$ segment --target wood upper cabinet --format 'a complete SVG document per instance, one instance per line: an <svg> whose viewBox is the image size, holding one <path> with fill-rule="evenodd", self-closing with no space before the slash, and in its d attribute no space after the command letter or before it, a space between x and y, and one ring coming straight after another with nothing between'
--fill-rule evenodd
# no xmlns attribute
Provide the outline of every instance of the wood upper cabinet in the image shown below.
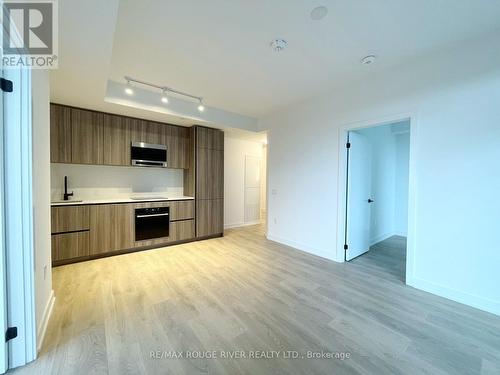
<svg viewBox="0 0 500 375"><path fill-rule="evenodd" d="M158 123L144 120L134 119L129 119L131 126L131 132L132 142L143 142L153 144L165 144L162 138L162 129L165 125Z"/></svg>
<svg viewBox="0 0 500 375"><path fill-rule="evenodd" d="M120 116L108 114L103 114L103 164L108 165L127 166L131 166L131 156L130 152L131 144L131 127L133 126L132 119L127 118Z"/></svg>
<svg viewBox="0 0 500 375"><path fill-rule="evenodd" d="M55 104L50 104L50 146L51 162L56 163L72 163L72 154L71 146L72 142L71 108Z"/></svg>
<svg viewBox="0 0 500 375"><path fill-rule="evenodd" d="M223 131L216 129L209 128L198 126L196 132L197 148L206 148L215 150L219 150L224 151L224 135Z"/></svg>
<svg viewBox="0 0 500 375"><path fill-rule="evenodd" d="M164 126L162 129L162 137L167 148L167 163L169 168L174 168L189 169L189 140L190 142L189 128L174 126Z"/></svg>
<svg viewBox="0 0 500 375"><path fill-rule="evenodd" d="M71 162L79 164L103 164L104 145L103 142L103 122L104 116L102 113L74 108L71 108Z"/></svg>
<svg viewBox="0 0 500 375"><path fill-rule="evenodd" d="M108 205L94 205L90 207L90 255L102 254L104 253L127 249L134 247L134 232L133 205L129 204L110 204Z"/></svg>
<svg viewBox="0 0 500 375"><path fill-rule="evenodd" d="M76 108L51 103L51 162L60 163L127 166L131 165L130 151L132 142L142 142L167 146L167 164L168 168L190 169L190 133L188 128L94 111ZM215 144L212 139L209 144Z"/></svg>

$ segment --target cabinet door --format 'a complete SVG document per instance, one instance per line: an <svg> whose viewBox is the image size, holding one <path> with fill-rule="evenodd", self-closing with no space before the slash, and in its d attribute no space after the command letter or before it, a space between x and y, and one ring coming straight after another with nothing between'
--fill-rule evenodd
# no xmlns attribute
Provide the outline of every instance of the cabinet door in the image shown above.
<svg viewBox="0 0 500 375"><path fill-rule="evenodd" d="M132 142L143 142L153 144L164 144L162 137L162 129L163 125L159 123L143 120L134 119L131 118L126 120L129 120L131 125Z"/></svg>
<svg viewBox="0 0 500 375"><path fill-rule="evenodd" d="M162 130L163 132L164 143L167 147L167 162L169 168L176 168L189 169L189 130L190 129L176 126L165 125Z"/></svg>
<svg viewBox="0 0 500 375"><path fill-rule="evenodd" d="M196 205L196 236L199 237L218 235L223 233L223 199L210 199L206 200L197 200Z"/></svg>
<svg viewBox="0 0 500 375"><path fill-rule="evenodd" d="M72 152L71 151L71 141L72 137L71 132L71 108L55 104L50 104L50 146L51 162L56 163L71 163Z"/></svg>
<svg viewBox="0 0 500 375"><path fill-rule="evenodd" d="M131 145L131 137L130 120L123 117L107 114L103 114L103 139L104 137L103 146L104 149L103 154L103 163L107 165L131 166L131 157L130 153Z"/></svg>
<svg viewBox="0 0 500 375"><path fill-rule="evenodd" d="M223 199L224 168L224 152L219 150L215 150L203 148L198 148L197 151L196 176L196 199Z"/></svg>
<svg viewBox="0 0 500 375"><path fill-rule="evenodd" d="M90 254L93 255L133 248L134 244L133 208L131 204L112 204L110 205L97 205L91 206L90 217Z"/></svg>
<svg viewBox="0 0 500 375"><path fill-rule="evenodd" d="M195 225L194 220L184 220L182 221L170 222L170 233L169 242L181 241L195 238Z"/></svg>
<svg viewBox="0 0 500 375"><path fill-rule="evenodd" d="M197 148L205 148L217 150L224 150L224 133L218 129L214 129L202 127L197 127L196 130Z"/></svg>
<svg viewBox="0 0 500 375"><path fill-rule="evenodd" d="M72 163L83 164L103 164L103 155L104 151L103 144L103 120L104 116L102 113L72 108L71 111L71 137L72 141L71 143Z"/></svg>
<svg viewBox="0 0 500 375"><path fill-rule="evenodd" d="M89 206L85 205L80 205L78 206L73 206L65 207L63 206L51 208L51 230L53 234L58 233L76 231L89 230Z"/></svg>
<svg viewBox="0 0 500 375"><path fill-rule="evenodd" d="M89 231L79 232L52 235L51 241L52 243L52 261L58 261L81 257L89 255L89 234Z"/></svg>

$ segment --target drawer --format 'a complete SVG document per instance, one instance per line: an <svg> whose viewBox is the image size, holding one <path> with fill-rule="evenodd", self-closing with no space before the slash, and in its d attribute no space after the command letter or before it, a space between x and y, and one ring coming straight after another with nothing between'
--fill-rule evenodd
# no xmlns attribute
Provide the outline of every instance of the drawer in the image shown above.
<svg viewBox="0 0 500 375"><path fill-rule="evenodd" d="M181 241L195 238L195 224L194 220L184 220L182 221L170 222L170 234L169 241Z"/></svg>
<svg viewBox="0 0 500 375"><path fill-rule="evenodd" d="M51 223L52 233L60 233L76 231L89 230L89 207L84 205L79 206L61 207L52 207L51 212Z"/></svg>
<svg viewBox="0 0 500 375"><path fill-rule="evenodd" d="M84 232L66 233L52 235L52 261L58 261L81 257L88 256L89 254L89 231L82 231Z"/></svg>
<svg viewBox="0 0 500 375"><path fill-rule="evenodd" d="M195 207L194 204L194 200L189 200L187 201L179 201L171 202L170 209L170 220L173 221L179 220L194 219L194 211Z"/></svg>

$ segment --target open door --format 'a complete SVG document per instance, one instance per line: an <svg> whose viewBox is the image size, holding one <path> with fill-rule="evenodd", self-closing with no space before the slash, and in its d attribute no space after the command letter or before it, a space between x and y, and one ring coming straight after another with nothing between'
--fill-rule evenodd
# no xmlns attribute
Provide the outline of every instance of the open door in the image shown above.
<svg viewBox="0 0 500 375"><path fill-rule="evenodd" d="M371 195L371 146L367 137L356 132L349 132L348 137L347 179L346 222L345 244L346 244L345 260L348 261L357 257L368 251L370 246L370 203L372 202Z"/></svg>

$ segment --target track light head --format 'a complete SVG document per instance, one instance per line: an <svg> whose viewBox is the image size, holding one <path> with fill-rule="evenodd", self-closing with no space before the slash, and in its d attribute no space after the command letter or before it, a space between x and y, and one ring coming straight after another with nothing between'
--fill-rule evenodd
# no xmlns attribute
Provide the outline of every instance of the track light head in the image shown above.
<svg viewBox="0 0 500 375"><path fill-rule="evenodd" d="M169 100L166 93L167 93L167 89L164 88L162 91L162 95L161 100L163 103L168 104L169 102Z"/></svg>
<svg viewBox="0 0 500 375"><path fill-rule="evenodd" d="M133 89L132 89L130 80L127 79L127 86L124 90L127 95L133 95L134 93Z"/></svg>
<svg viewBox="0 0 500 375"><path fill-rule="evenodd" d="M199 112L203 112L205 109L204 105L203 104L201 97L199 100L198 110Z"/></svg>

